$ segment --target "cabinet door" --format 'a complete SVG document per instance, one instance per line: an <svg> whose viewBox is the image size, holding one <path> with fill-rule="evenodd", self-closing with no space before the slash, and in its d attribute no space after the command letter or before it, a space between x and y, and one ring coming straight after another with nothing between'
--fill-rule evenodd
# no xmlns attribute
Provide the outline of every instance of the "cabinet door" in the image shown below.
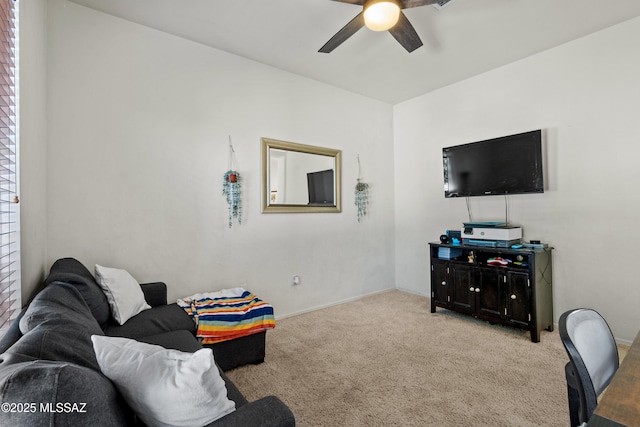
<svg viewBox="0 0 640 427"><path fill-rule="evenodd" d="M449 306L448 266L448 262L433 261L431 279L431 297L433 302L441 306Z"/></svg>
<svg viewBox="0 0 640 427"><path fill-rule="evenodd" d="M507 277L508 290L507 301L507 315L511 323L515 323L524 326L528 326L530 321L531 306L530 301L530 286L529 275L526 273L512 272L508 272Z"/></svg>
<svg viewBox="0 0 640 427"><path fill-rule="evenodd" d="M472 266L451 264L450 269L451 303L453 308L463 311L473 312L475 308L475 301L476 295L473 278L473 270Z"/></svg>
<svg viewBox="0 0 640 427"><path fill-rule="evenodd" d="M496 268L478 268L478 280L475 287L480 290L477 294L476 305L477 303L476 312L479 314L500 318L504 316L504 292L503 294L504 273Z"/></svg>

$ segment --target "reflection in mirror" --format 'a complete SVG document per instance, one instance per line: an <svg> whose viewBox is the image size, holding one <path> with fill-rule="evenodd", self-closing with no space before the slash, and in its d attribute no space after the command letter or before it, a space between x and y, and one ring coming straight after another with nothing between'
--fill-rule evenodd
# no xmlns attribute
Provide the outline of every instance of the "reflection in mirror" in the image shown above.
<svg viewBox="0 0 640 427"><path fill-rule="evenodd" d="M319 205L334 205L334 170L335 159L331 157L271 148L269 152L270 170L269 178L270 182L270 204Z"/></svg>
<svg viewBox="0 0 640 427"><path fill-rule="evenodd" d="M340 212L340 151L331 149L262 138L263 158L263 212Z"/></svg>

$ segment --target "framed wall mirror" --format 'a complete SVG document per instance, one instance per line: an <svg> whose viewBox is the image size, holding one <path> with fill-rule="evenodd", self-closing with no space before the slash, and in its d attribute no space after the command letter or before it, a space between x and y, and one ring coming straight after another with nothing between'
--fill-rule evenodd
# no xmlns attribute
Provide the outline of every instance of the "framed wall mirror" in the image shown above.
<svg viewBox="0 0 640 427"><path fill-rule="evenodd" d="M263 208L263 213L307 213L330 212L335 213L341 211L341 151L339 150L300 144L266 138L262 138L262 175L263 184L262 188Z"/></svg>

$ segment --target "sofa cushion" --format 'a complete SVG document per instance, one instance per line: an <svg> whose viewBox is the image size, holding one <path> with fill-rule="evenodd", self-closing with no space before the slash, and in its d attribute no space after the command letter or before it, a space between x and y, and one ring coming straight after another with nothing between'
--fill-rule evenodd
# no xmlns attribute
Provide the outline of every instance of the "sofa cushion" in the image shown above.
<svg viewBox="0 0 640 427"><path fill-rule="evenodd" d="M133 414L111 382L100 373L87 368L64 362L33 361L17 363L0 363L0 400L4 406L0 416L0 425L15 426L118 426L130 425L133 421Z"/></svg>
<svg viewBox="0 0 640 427"><path fill-rule="evenodd" d="M73 258L63 258L58 260L53 264L49 275L45 280L45 286L57 281L68 283L76 287L83 297L99 325L104 328L111 317L109 303L104 293L100 287L96 282L93 276L85 266L77 260Z"/></svg>
<svg viewBox="0 0 640 427"><path fill-rule="evenodd" d="M184 352L195 352L203 348L195 336L191 332L183 330L178 331L172 331L154 335L137 338L137 340L148 344L151 344L161 346L167 349L172 349Z"/></svg>
<svg viewBox="0 0 640 427"><path fill-rule="evenodd" d="M99 367L97 363L90 338L91 334L102 334L103 332L77 288L66 283L54 282L49 285L36 296L20 320L20 330L24 335L6 351L6 352L29 356L39 359L70 362L99 371Z"/></svg>
<svg viewBox="0 0 640 427"><path fill-rule="evenodd" d="M130 406L147 425L160 426L184 426L205 425L234 411L236 405L227 398L227 392L210 349L201 349L194 353L182 352L123 338L100 336L92 336L97 359L104 374L114 382Z"/></svg>
<svg viewBox="0 0 640 427"><path fill-rule="evenodd" d="M100 285L108 300L113 318L121 325L134 316L144 310L152 308L146 301L140 285L131 275L127 270L106 267L95 264L95 275L97 283Z"/></svg>
<svg viewBox="0 0 640 427"><path fill-rule="evenodd" d="M138 339L146 336L150 336L172 331L185 330L191 332L195 337L195 323L184 310L174 303L168 305L153 307L151 309L143 311L130 319L123 325L119 325L114 321L109 322L105 329L105 334L109 336L117 336Z"/></svg>

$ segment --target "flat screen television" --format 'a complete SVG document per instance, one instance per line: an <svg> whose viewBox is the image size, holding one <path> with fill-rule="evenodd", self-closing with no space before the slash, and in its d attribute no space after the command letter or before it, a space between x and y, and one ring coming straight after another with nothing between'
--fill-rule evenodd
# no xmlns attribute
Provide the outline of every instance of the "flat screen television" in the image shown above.
<svg viewBox="0 0 640 427"><path fill-rule="evenodd" d="M542 130L536 130L528 132L471 143L443 148L444 189L446 198L457 197L535 193L543 193L544 189L542 161Z"/></svg>
<svg viewBox="0 0 640 427"><path fill-rule="evenodd" d="M307 177L309 201L309 205L314 206L335 206L334 197L334 170L332 169L317 172L307 173Z"/></svg>

